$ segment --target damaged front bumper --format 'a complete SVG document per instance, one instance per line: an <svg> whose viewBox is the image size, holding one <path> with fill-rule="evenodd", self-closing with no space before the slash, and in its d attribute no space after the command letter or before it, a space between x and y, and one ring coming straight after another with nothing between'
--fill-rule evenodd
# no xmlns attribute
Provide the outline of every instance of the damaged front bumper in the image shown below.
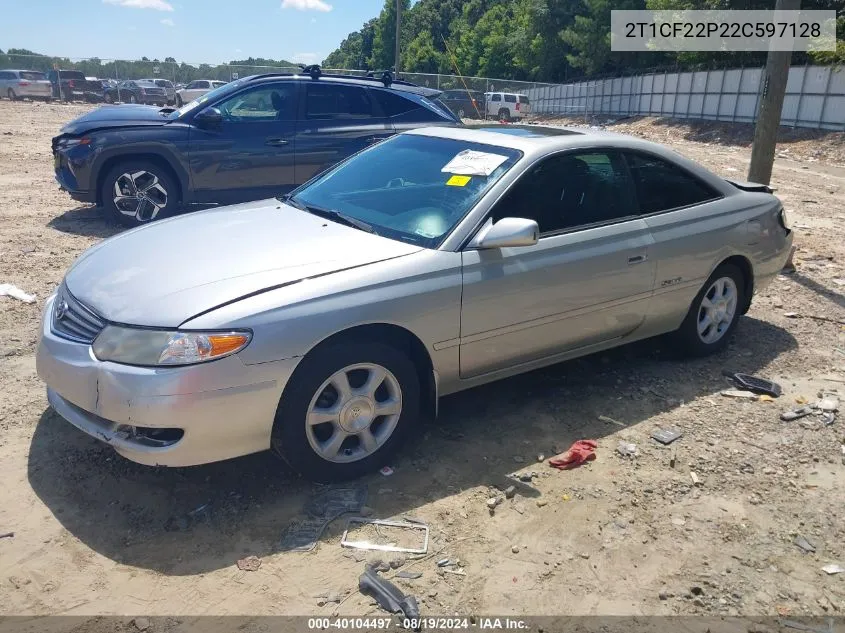
<svg viewBox="0 0 845 633"><path fill-rule="evenodd" d="M37 373L46 384L49 403L60 416L87 434L113 446L118 453L133 461L147 465L186 466L212 462L269 449L272 426L281 393L298 360L293 359L247 366L235 355L211 362L182 367L137 367L97 360L90 345L70 341L54 334L50 325L54 298L50 297L45 305L36 360Z"/></svg>

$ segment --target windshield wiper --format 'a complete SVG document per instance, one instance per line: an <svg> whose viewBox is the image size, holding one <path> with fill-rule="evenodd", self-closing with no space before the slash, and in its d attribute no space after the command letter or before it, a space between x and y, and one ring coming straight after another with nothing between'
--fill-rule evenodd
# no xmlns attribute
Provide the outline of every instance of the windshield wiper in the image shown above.
<svg viewBox="0 0 845 633"><path fill-rule="evenodd" d="M325 218L333 220L372 234L378 234L373 226L364 221L336 210L325 208L310 204L304 203L289 194L278 198L278 199L285 203L300 209Z"/></svg>

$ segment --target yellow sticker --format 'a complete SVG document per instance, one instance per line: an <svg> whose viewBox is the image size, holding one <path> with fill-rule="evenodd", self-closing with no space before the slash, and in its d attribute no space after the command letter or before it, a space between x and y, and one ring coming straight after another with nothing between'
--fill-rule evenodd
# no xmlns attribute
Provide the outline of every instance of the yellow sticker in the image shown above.
<svg viewBox="0 0 845 633"><path fill-rule="evenodd" d="M446 183L446 185L454 186L458 186L462 187L466 185L470 182L471 178L470 176L458 175L452 175Z"/></svg>

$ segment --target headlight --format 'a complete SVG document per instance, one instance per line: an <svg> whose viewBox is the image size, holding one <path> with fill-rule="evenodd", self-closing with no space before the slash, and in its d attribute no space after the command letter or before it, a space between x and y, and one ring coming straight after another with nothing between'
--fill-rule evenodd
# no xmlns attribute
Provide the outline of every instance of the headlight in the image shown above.
<svg viewBox="0 0 845 633"><path fill-rule="evenodd" d="M148 330L109 325L98 335L93 344L94 355L100 360L111 361L130 365L149 366L168 366L194 364L215 360L235 353L245 348L251 339L251 333L247 331L213 332Z"/></svg>
<svg viewBox="0 0 845 633"><path fill-rule="evenodd" d="M779 217L780 222L783 228L787 230L787 231L791 229L788 217L785 209L781 206Z"/></svg>

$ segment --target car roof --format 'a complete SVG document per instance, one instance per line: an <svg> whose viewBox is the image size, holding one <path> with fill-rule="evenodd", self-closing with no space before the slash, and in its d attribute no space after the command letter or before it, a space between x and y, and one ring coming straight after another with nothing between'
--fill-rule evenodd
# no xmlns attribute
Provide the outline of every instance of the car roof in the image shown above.
<svg viewBox="0 0 845 633"><path fill-rule="evenodd" d="M442 90L430 88L399 80L394 80L389 86L385 86L380 77L361 77L341 75L325 74L320 75L318 79L314 79L311 75L305 74L274 73L262 75L256 75L244 78L248 82L262 82L282 79L287 80L306 81L318 83L325 82L362 86L400 91L415 94L426 97L432 97L442 94Z"/></svg>
<svg viewBox="0 0 845 633"><path fill-rule="evenodd" d="M44 71L28 69L0 69L4 72L36 72L42 74L46 74Z"/></svg>

